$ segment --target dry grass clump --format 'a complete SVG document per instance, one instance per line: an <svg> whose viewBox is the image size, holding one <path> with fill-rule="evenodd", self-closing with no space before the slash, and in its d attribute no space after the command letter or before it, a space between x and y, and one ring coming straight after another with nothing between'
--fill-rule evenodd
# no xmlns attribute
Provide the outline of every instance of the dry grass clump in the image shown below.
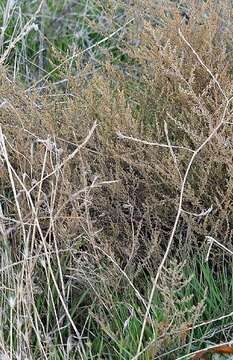
<svg viewBox="0 0 233 360"><path fill-rule="evenodd" d="M221 120L226 104L232 93L232 66L230 45L226 30L230 25L225 23L218 14L218 8L211 3L192 9L189 24L182 23L179 13L164 19L167 23L165 28L155 27L146 22L140 37L141 46L127 51L134 58L125 75L108 66L102 74L95 77L89 83L82 96L78 95L73 111L84 109L85 121L98 119L98 132L95 147L96 155L92 154L95 159L94 171L112 179L120 179L119 183L103 192L101 201L96 201L94 208L99 215L104 214L99 223L100 228L104 225L101 235L104 243L112 243L125 257L125 249L129 249L130 258L134 257L138 265L142 254L154 251L158 261L159 246L166 247L166 240L174 221L180 190L181 180L193 151L201 145ZM232 239L232 206L231 199L232 187L231 168L232 144L231 104L229 104L225 116L224 123L208 144L202 150L195 160L190 171L184 193L183 207L175 244L181 243L184 250L183 256L196 245L203 245L204 235L212 234L230 244ZM122 139L117 136L119 132L124 135L144 140L165 144L167 148L147 145L142 142L133 143L131 139ZM206 216L194 216L203 213L212 207L212 211ZM80 94L80 89L74 86L74 93ZM90 167L93 162L88 160ZM115 240L109 242L109 237Z"/></svg>
<svg viewBox="0 0 233 360"><path fill-rule="evenodd" d="M58 162L73 151L96 120L97 128L87 146L63 167L55 203L58 208L63 204L61 217L65 218L56 225L67 230L60 233L61 243L71 233L80 234L88 230L93 246L96 242L115 257L120 257L124 264L133 263L138 269L143 262L157 264L165 246L175 218L180 191L181 181L193 151L204 141L219 122L223 113L226 101L232 94L232 70L230 42L228 34L231 25L228 18L219 13L218 5L209 3L191 8L189 24L184 23L179 13L173 9L162 17L167 26L155 26L150 22L145 22L140 34L140 46L126 49L132 61L126 73L109 65L104 66L101 73L85 80L85 72L78 80L70 79L70 89L71 97L60 104L58 98L52 102L50 97L26 94L2 75L1 97L5 103L2 107L3 132L14 149L9 149L13 164L29 186L39 181L42 169L47 174L53 171ZM232 132L231 103L225 114L224 124L196 158L190 171L184 193L183 209L175 237L175 248L183 251L182 255L203 244L205 234L223 240L227 246L232 240L232 172L231 165L232 149L231 138ZM52 196L53 191L49 177L40 185L48 198ZM151 146L138 140L154 141L165 146ZM204 212L209 208L213 209L205 216L195 216ZM119 137L119 133L129 137L133 136L136 140ZM104 181L117 181L111 184L97 185ZM51 152L51 156L45 155L44 150ZM78 189L88 188L79 194ZM73 212L77 214L72 222ZM153 8L149 14L153 18ZM155 7L154 12L161 8Z"/></svg>
<svg viewBox="0 0 233 360"><path fill-rule="evenodd" d="M77 328L81 316L72 317L69 310L73 299L71 295L85 285L95 290L101 275L111 287L124 291L125 284L130 284L146 313L139 332L136 356L140 353L143 344L144 326L148 321L155 288L163 287L164 305L171 295L167 290L171 273L163 273L167 258L172 254L179 259L198 253L205 247L205 235L217 238L227 247L231 246L233 233L232 180L232 47L230 35L232 31L232 15L229 2L222 8L214 1L193 3L186 10L189 14L184 19L173 3L167 2L167 6L148 1L142 12L140 1L129 8L124 4L129 14L134 13L135 18L122 41L128 60L116 65L109 60L97 70L88 65L75 77L67 73L68 86L61 94L50 84L34 91L28 91L13 82L6 71L2 69L0 81L0 120L1 190L0 229L3 240L2 267L10 271L10 277L2 275L7 298L13 299L9 309L11 316L16 303L26 321L10 329L10 348L13 349L12 333L21 334L13 348L30 358L31 347L36 333L38 343L33 354L45 354L51 344L45 336L57 330L61 343L66 339L62 354L68 351L71 333L76 335L78 357L84 358L83 329ZM143 292L145 286L139 281L159 268L148 304L134 287L134 279ZM52 321L46 321L46 311L38 312L36 289L41 295L46 282L46 305L53 309ZM174 291L167 308L169 321L180 304ZM176 314L180 329L185 323L185 309L180 320L178 310ZM11 297L10 281L15 281L16 293ZM61 329L68 321L69 329L64 335ZM75 273L75 287L70 285ZM24 337L19 327L24 326ZM53 292L58 294L56 304ZM103 299L97 291L98 301ZM16 267L22 264L18 273ZM107 276L102 270L107 268ZM201 313L201 305L197 309Z"/></svg>

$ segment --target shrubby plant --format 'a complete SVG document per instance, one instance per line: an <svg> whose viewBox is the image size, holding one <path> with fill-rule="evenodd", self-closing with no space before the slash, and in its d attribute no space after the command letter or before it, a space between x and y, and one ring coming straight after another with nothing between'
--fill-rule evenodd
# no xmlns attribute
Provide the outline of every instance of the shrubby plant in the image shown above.
<svg viewBox="0 0 233 360"><path fill-rule="evenodd" d="M192 2L180 5L175 2L94 2L81 4L77 17L83 19L82 31L78 43L74 38L74 22L77 3L70 1L60 5L50 2L40 5L34 2L29 9L39 9L30 23L23 15L23 26L16 16L28 4L8 3L1 4L5 12L5 27L2 33L0 95L0 147L1 165L0 232L2 241L1 252L1 311L2 322L0 337L2 356L12 358L149 359L163 357L168 359L189 358L210 343L230 342L232 277L231 265L232 221L232 48L231 40L232 24L230 2ZM34 34L37 29L48 51L39 72L35 65L43 48L31 50ZM54 22L63 35L61 42L53 37ZM66 29L57 14L67 14ZM35 58L35 63L28 66L29 54ZM26 63L17 62L20 55ZM201 261L207 255L208 263Z"/></svg>

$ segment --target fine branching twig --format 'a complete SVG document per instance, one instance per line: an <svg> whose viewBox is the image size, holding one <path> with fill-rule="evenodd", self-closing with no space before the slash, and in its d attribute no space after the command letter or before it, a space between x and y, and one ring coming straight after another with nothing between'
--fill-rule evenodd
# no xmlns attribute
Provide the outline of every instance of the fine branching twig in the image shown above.
<svg viewBox="0 0 233 360"><path fill-rule="evenodd" d="M210 252L213 244L217 244L216 245L224 250L230 254L233 255L233 251L232 251L222 244L217 240L210 236L206 236L206 240L208 241L209 245L209 247L208 252L206 257L206 261L208 261Z"/></svg>

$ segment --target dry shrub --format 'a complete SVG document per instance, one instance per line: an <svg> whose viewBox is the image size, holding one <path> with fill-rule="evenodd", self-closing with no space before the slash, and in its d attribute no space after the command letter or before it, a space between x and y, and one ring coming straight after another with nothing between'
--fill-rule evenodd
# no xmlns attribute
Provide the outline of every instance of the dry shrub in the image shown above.
<svg viewBox="0 0 233 360"><path fill-rule="evenodd" d="M85 69L78 78L70 78L70 92L72 97L65 96L66 102L59 103L59 98L52 101L49 92L40 95L27 93L9 80L6 75L1 75L0 95L5 103L1 108L1 120L3 132L6 136L10 162L29 190L43 176L54 171L57 165L70 154L85 137L93 124L97 120L97 128L87 145L58 172L46 178L43 182L38 200L38 185L32 192L41 223L47 237L56 238L61 248L76 244L84 250L95 251L97 246L101 248L124 266L133 266L137 275L143 267L150 269L157 265L166 246L176 214L181 184L180 175L183 176L191 154L206 138L220 120L226 101L217 84L179 33L179 28L184 37L215 76L228 98L232 95L232 46L231 41L232 21L229 2L225 2L224 9L212 1L205 3L193 2L188 10L189 20L184 21L176 7L169 1L166 6L148 2L144 3L144 20L140 15L140 1L129 9L137 18L125 37L126 41L138 38L137 45L125 47L130 61L119 67L108 64L102 65L102 69L90 78ZM203 245L205 234L222 240L227 247L232 241L232 130L231 107L228 108L224 125L197 157L192 167L185 190L182 215L176 232L173 250L182 257ZM5 195L4 206L5 216L18 217L9 184L9 175L3 165L1 171L5 174L1 179L1 185ZM30 219L31 208L20 184L16 182L23 219ZM140 139L178 146L171 153L170 147L151 146L138 142L119 138L118 132ZM194 216L211 207L214 209L206 216ZM51 206L55 219L51 228ZM17 232L16 236L19 247L21 234ZM169 131L166 137L164 121ZM95 252L98 262L101 256Z"/></svg>

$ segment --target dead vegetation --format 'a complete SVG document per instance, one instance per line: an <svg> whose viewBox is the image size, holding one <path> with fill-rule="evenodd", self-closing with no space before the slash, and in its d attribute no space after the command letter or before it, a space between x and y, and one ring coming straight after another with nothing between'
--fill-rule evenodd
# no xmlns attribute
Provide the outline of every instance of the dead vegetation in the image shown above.
<svg viewBox="0 0 233 360"><path fill-rule="evenodd" d="M145 4L139 2L126 10L135 17L120 42L129 60L117 65L111 63L111 56L97 71L92 64L82 68L77 77L67 73L68 84L60 96L54 85L28 91L13 81L5 68L1 70L0 89L1 107L0 111L1 199L0 227L3 244L2 266L7 267L22 262L25 268L20 272L22 279L15 297L25 313L31 313L21 298L26 295L31 301L30 306L34 306L35 287L42 289L44 280L50 278L72 329L79 340L80 358L84 355L83 341L64 300L67 296L66 276L72 277L80 267L80 286L97 282L99 276L120 289L129 281L143 289L141 282L142 277L162 272L170 255L178 260L206 253L206 235L215 238L232 250L233 222L232 195L233 191L232 162L233 149L232 130L232 76L233 72L232 53L232 13L229 1L223 8L215 2L192 2L184 17L171 2L168 8L149 1ZM218 265L223 256L212 247L210 255L214 265ZM144 332L142 326L141 337L134 359L140 354ZM30 334L23 351L30 353ZM48 269L40 279L41 266ZM184 325L183 320L176 320L181 330ZM162 287L164 276L156 279ZM150 312L150 305L144 319L144 325ZM24 285L30 280L30 287ZM160 353L157 348L153 355ZM119 266L123 273L119 276ZM60 324L56 318L58 329Z"/></svg>

